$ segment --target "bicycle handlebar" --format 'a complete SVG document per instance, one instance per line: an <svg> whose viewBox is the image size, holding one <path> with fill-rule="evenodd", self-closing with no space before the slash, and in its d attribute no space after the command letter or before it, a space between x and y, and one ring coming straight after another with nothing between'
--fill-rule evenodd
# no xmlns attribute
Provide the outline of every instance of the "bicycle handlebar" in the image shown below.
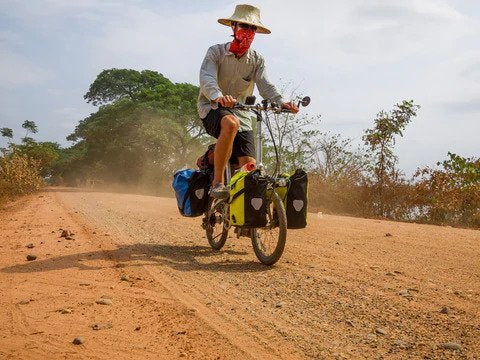
<svg viewBox="0 0 480 360"><path fill-rule="evenodd" d="M281 113L294 113L290 109L284 108L273 103L268 104L268 100L264 100L260 103L255 104L255 96L249 96L246 101L252 104L245 104L238 102L232 107L235 109L249 110L258 111L271 111L278 114ZM299 108L301 104L303 107L308 106L310 102L310 97L307 96L300 100L297 105ZM212 101L212 103L218 104L218 106L222 106L221 105Z"/></svg>
<svg viewBox="0 0 480 360"><path fill-rule="evenodd" d="M291 113L293 112L289 109L283 108L278 106L274 106L270 105L271 106L265 106L260 104L252 105L248 105L238 102L232 107L236 109L248 110L267 111L271 111L275 113Z"/></svg>

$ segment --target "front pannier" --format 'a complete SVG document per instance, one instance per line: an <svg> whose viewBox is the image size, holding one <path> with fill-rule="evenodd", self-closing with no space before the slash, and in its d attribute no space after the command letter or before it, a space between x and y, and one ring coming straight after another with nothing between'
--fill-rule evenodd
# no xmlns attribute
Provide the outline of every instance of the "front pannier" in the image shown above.
<svg viewBox="0 0 480 360"><path fill-rule="evenodd" d="M268 180L263 176L261 176L259 171L246 172L240 171L232 177L230 184L230 221L231 225L247 227L251 228L258 227L264 227L267 223L267 188Z"/></svg>
<svg viewBox="0 0 480 360"><path fill-rule="evenodd" d="M287 218L287 227L290 229L296 229L305 228L307 224L306 219L307 215L308 195L308 179L307 174L304 170L298 169L289 177L285 202L285 206Z"/></svg>
<svg viewBox="0 0 480 360"><path fill-rule="evenodd" d="M202 215L207 209L209 196L208 196L211 180L208 172L188 169L180 170L175 173L172 185L175 191L175 193L179 210L182 215L188 217L194 217Z"/></svg>

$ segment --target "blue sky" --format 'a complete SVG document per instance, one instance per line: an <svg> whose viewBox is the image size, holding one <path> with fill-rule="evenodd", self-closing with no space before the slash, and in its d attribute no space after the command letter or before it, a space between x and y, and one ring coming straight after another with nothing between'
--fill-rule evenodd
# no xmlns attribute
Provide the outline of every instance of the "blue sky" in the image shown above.
<svg viewBox="0 0 480 360"><path fill-rule="evenodd" d="M466 156L479 156L480 109L480 1L406 0L401 2L385 0L294 1L260 0L251 3L261 8L263 22L271 28L272 35L257 35L253 47L265 56L271 79L274 83L291 82L313 98L309 113L322 115L321 129L340 133L359 141L363 130L371 125L376 113L406 99L413 99L423 107L396 147L401 167L411 174L417 166L433 165L450 151ZM218 24L217 18L231 15L236 3L231 1L124 1L116 0L100 1L40 0L18 1L0 0L0 127L13 127L18 137L23 135L20 123L27 119L35 121L40 127L37 139L57 141L68 146L65 137L72 132L77 122L96 109L84 102L83 95L101 69L116 67L157 70L175 82L198 83L198 68L209 45L229 41L229 29Z"/></svg>

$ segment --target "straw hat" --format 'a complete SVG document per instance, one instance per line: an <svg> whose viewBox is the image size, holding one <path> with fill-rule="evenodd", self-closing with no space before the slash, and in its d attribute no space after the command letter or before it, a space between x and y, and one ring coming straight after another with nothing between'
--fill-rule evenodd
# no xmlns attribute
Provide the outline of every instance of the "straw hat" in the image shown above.
<svg viewBox="0 0 480 360"><path fill-rule="evenodd" d="M261 22L260 17L260 10L253 6L245 4L236 6L234 14L229 18L224 18L218 19L219 23L227 26L231 26L232 22L238 22L256 26L257 28L257 33L269 34L272 32L264 26Z"/></svg>

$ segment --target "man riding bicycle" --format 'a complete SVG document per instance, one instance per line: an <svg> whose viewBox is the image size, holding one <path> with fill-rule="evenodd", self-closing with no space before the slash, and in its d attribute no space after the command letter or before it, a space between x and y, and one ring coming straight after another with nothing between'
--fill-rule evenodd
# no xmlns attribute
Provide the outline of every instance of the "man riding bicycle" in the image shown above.
<svg viewBox="0 0 480 360"><path fill-rule="evenodd" d="M253 95L255 83L262 97L294 112L298 112L297 106L292 102L284 102L274 85L268 81L263 57L250 47L256 33L270 34L270 30L263 26L260 20L260 9L250 5L237 5L234 14L229 18L217 20L220 24L230 26L233 31L233 41L225 44L217 44L209 48L203 61L200 71L200 92L197 104L199 114L207 133L217 139L214 154L214 175L211 192L211 196L218 199L228 198L229 194L228 188L224 185L224 172L230 157L236 159L239 167L255 160L255 149L251 114L247 111L233 108L237 101L244 102L247 96Z"/></svg>

